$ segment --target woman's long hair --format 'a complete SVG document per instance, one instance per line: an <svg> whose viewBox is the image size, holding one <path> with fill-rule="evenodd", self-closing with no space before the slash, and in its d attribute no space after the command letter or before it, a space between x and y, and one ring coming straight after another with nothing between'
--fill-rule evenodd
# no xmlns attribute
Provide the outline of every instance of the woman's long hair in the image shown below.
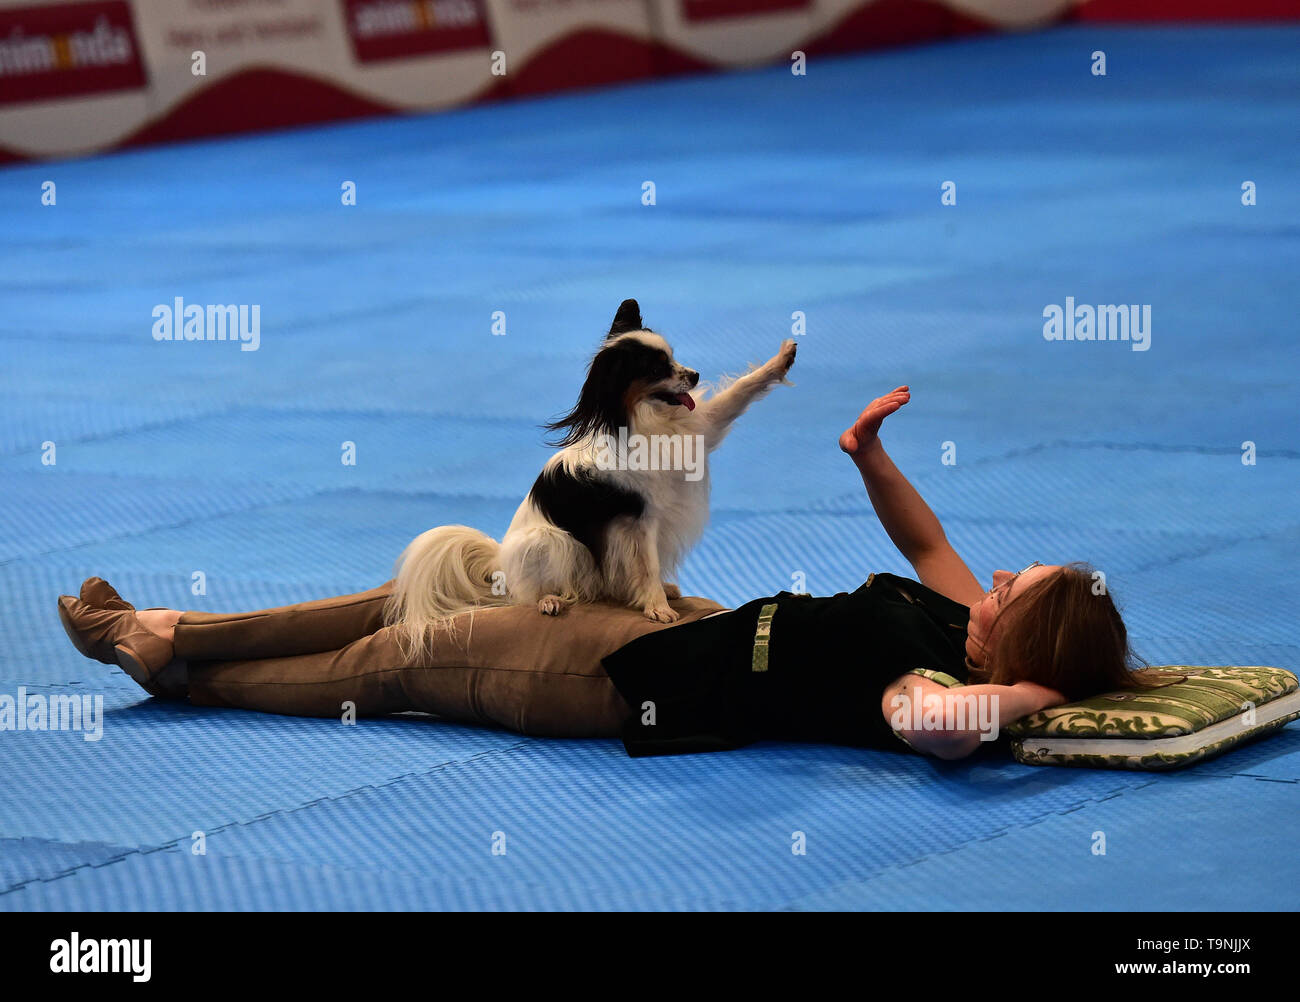
<svg viewBox="0 0 1300 1002"><path fill-rule="evenodd" d="M1152 689L1183 680L1179 677L1155 672L1131 650L1125 624L1106 587L1097 588L1100 581L1092 567L1083 563L1072 563L1024 588L999 613L989 633L996 633L994 643L983 652L983 665L967 660L971 683L1011 684L1024 680L1052 688L1073 701L1116 689Z"/></svg>

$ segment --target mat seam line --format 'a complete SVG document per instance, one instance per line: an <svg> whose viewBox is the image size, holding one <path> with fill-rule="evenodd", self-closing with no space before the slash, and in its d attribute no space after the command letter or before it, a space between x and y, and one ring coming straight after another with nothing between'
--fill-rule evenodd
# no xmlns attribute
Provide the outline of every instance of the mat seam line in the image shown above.
<svg viewBox="0 0 1300 1002"><path fill-rule="evenodd" d="M971 838L945 849L926 853L906 862L883 866L866 877L844 881L817 892L784 902L777 910L798 909L798 903L808 897L831 895L850 887L865 888L887 874L907 869L932 859L951 854L965 848L992 841L1016 831L1032 828L1054 817L1075 813L1094 803L1102 803L1147 788L1160 782L1159 776L1153 776L1150 781L1130 786L1123 786L1105 795L1094 796L1064 808L1045 812L1026 821L1004 827L981 837ZM1239 778L1261 781L1270 781L1300 786L1300 780L1275 779L1246 773L1226 773L1222 774L1206 774L1206 778L1228 779Z"/></svg>
<svg viewBox="0 0 1300 1002"><path fill-rule="evenodd" d="M136 531L127 532L77 543L73 546L56 547L36 552L32 552L0 560L0 569L20 560L30 560L62 553L68 553L85 547L120 541L159 532L180 528L211 519L211 512L204 516L192 516L180 521L160 524ZM306 494L294 495L268 502L232 509L223 513L220 517L239 515L287 503L313 499L332 490L331 488L314 490Z"/></svg>
<svg viewBox="0 0 1300 1002"><path fill-rule="evenodd" d="M260 414L315 417L334 416L388 419L396 417L407 417L416 420L431 420L452 419L466 424L511 426L521 423L537 424L530 416L470 415L448 411L427 411L398 408L327 409L315 407L267 407L263 404L235 401L224 407L177 416L167 419L130 424L110 431L63 438L62 442L80 445L104 442L148 432L181 427L219 416L244 414L254 418ZM0 450L0 459L27 454L29 449L17 448L10 450ZM100 402L90 401L92 407Z"/></svg>
<svg viewBox="0 0 1300 1002"><path fill-rule="evenodd" d="M153 525L146 528L79 542L71 546L55 547L44 550L28 552L0 559L0 569L22 561L37 561L42 557L71 553L84 548L146 536L152 533L186 527L200 521L211 521L211 512L201 516L195 516L180 521ZM218 518L226 518L292 503L317 499L334 494L359 493L393 493L388 491L356 487L325 487L315 489L305 494L289 494L281 498L238 508L232 508L220 514ZM431 497L439 499L460 499L513 502L514 495L498 497L480 494L444 494L436 493L400 495L411 498Z"/></svg>
<svg viewBox="0 0 1300 1002"><path fill-rule="evenodd" d="M1055 440L1014 449L997 455L972 460L967 466L984 465L1034 455L1050 449L1098 449L1133 452L1146 451L1167 454L1182 454L1240 456L1240 447L1222 447L1187 445L1172 445L1150 442L1125 443L1102 440ZM1289 449L1274 449L1267 452L1257 451L1255 455L1273 458L1300 459L1300 451Z"/></svg>
<svg viewBox="0 0 1300 1002"><path fill-rule="evenodd" d="M886 874L916 866L928 860L951 854L964 848L1005 836L1014 830L1033 827L1053 817L1073 813L1084 808L1089 804L1115 799L1130 791L1143 789L1156 783L1158 779L1154 777L1147 782L1119 787L1104 795L1093 796L1059 809L1049 810L1016 825L1009 825L981 837L975 837L961 841L948 848L924 853L907 862L883 866L863 878L846 880L817 892L784 902L780 909L797 908L798 902L808 897L832 895L843 889L851 887L862 887L876 881Z"/></svg>
<svg viewBox="0 0 1300 1002"><path fill-rule="evenodd" d="M237 827L249 827L261 821L283 815L293 814L328 801L341 801L369 790L378 790L409 779L428 776L445 769L477 761L495 755L513 751L535 742L534 738L525 738L505 747L489 749L466 758L441 763L425 771L404 773L383 782L364 784L335 795L327 795L289 807L275 809L242 821L234 820L206 830L205 835L221 833ZM132 848L118 855L96 863L86 862L44 877L36 877L16 883L0 890L0 898L38 883L49 884L88 869L101 869L134 856L143 856L178 847L187 839L184 835L173 840L155 845Z"/></svg>

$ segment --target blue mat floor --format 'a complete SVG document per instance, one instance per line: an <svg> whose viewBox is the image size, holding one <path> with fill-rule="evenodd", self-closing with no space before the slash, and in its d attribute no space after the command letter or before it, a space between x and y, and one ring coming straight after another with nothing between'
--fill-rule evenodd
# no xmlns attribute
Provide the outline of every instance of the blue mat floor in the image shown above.
<svg viewBox="0 0 1300 1002"><path fill-rule="evenodd" d="M800 310L808 319L793 380L745 417L714 462L714 522L680 576L684 590L734 604L805 581L815 594L856 587L872 570L910 573L877 524L836 436L872 396L909 382L915 401L886 427L886 443L984 581L994 568L1086 558L1105 571L1141 654L1154 663L1300 665L1300 528L1295 301L1299 260L1300 29L1071 29L813 61L806 79L779 69L662 82L449 113L183 145L0 172L3 393L0 397L0 693L103 694L104 739L69 733L0 733L0 909L1292 909L1300 907L1300 726L1175 775L1032 768L995 758L955 764L835 747L767 744L728 754L632 761L615 741L546 741L404 715L356 726L150 702L121 672L79 658L59 630L54 597L101 573L139 604L236 611L358 590L382 582L403 545L425 527L457 520L499 535L547 454L538 425L573 402L585 362L621 299L633 295L686 362L710 377L769 357ZM180 296L188 302L261 304L261 346L154 343L151 310ZM1074 301L1152 305L1151 345L1045 342L1042 310ZM1090 75L1092 50L1107 51L1108 76ZM57 182L57 206L40 206L42 181ZM357 182L358 205L340 205L342 182ZM957 183L957 206L940 205L942 182ZM792 832L806 833L807 855L791 854ZM356 466L340 462L342 442L356 443ZM1258 205L1241 205L1246 180L1257 185Z"/></svg>

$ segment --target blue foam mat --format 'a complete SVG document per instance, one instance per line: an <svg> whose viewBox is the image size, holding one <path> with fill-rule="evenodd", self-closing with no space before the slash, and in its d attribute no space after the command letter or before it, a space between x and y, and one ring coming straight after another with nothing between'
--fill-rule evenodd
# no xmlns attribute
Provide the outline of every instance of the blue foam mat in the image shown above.
<svg viewBox="0 0 1300 1002"><path fill-rule="evenodd" d="M213 609L255 608L366 588L384 579L401 547L424 527L459 520L499 535L547 453L538 426L571 404L585 360L620 299L630 296L706 378L767 358L800 310L808 317L793 381L747 415L714 459L714 523L680 574L684 589L734 604L803 581L817 594L856 586L871 570L909 571L883 535L834 439L868 399L906 381L916 399L888 424L887 444L975 569L1084 558L1106 571L1140 652L1153 662L1300 664L1294 277L1300 270L1298 29L1070 29L815 61L806 79L780 69L676 80L456 112L190 144L0 171L0 335L5 355L0 412L0 691L103 696L104 735L0 732L0 909L126 909L1297 908L1300 725L1174 776L1034 768L991 757L957 765L844 748L767 744L721 755L631 761L616 741L544 741L405 715L359 725L155 704L121 673L78 658L59 630L52 600L97 573L138 602ZM153 343L151 308L175 298L262 305L262 347ZM1043 341L1042 308L1065 299L1152 304L1152 349ZM1087 72L1093 49L1108 51L1108 77ZM339 205L341 181L357 181L359 205ZM39 206L43 180L57 181L58 206ZM958 206L939 205L943 180L958 183ZM1259 205L1239 204L1244 179L1258 185ZM642 181L656 181L658 204L640 205ZM342 442L357 443L357 465L340 463ZM1107 833L1107 855L1091 853L1093 831ZM940 463L942 443L956 443L957 465ZM40 464L45 441L57 444L57 465ZM1255 442L1257 465L1241 463L1242 442Z"/></svg>

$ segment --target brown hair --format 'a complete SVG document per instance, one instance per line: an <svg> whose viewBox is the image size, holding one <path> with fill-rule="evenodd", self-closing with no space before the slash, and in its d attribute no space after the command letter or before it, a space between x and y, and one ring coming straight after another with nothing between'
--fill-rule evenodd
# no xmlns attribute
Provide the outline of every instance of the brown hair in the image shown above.
<svg viewBox="0 0 1300 1002"><path fill-rule="evenodd" d="M1155 688L1183 680L1179 677L1154 672L1130 648L1125 624L1107 589L1096 593L1093 567L1083 563L1072 563L1024 588L999 613L990 631L997 630L996 640L984 653L984 665L977 666L967 659L971 682L1009 685L1024 679L1058 691L1071 702L1111 690Z"/></svg>

